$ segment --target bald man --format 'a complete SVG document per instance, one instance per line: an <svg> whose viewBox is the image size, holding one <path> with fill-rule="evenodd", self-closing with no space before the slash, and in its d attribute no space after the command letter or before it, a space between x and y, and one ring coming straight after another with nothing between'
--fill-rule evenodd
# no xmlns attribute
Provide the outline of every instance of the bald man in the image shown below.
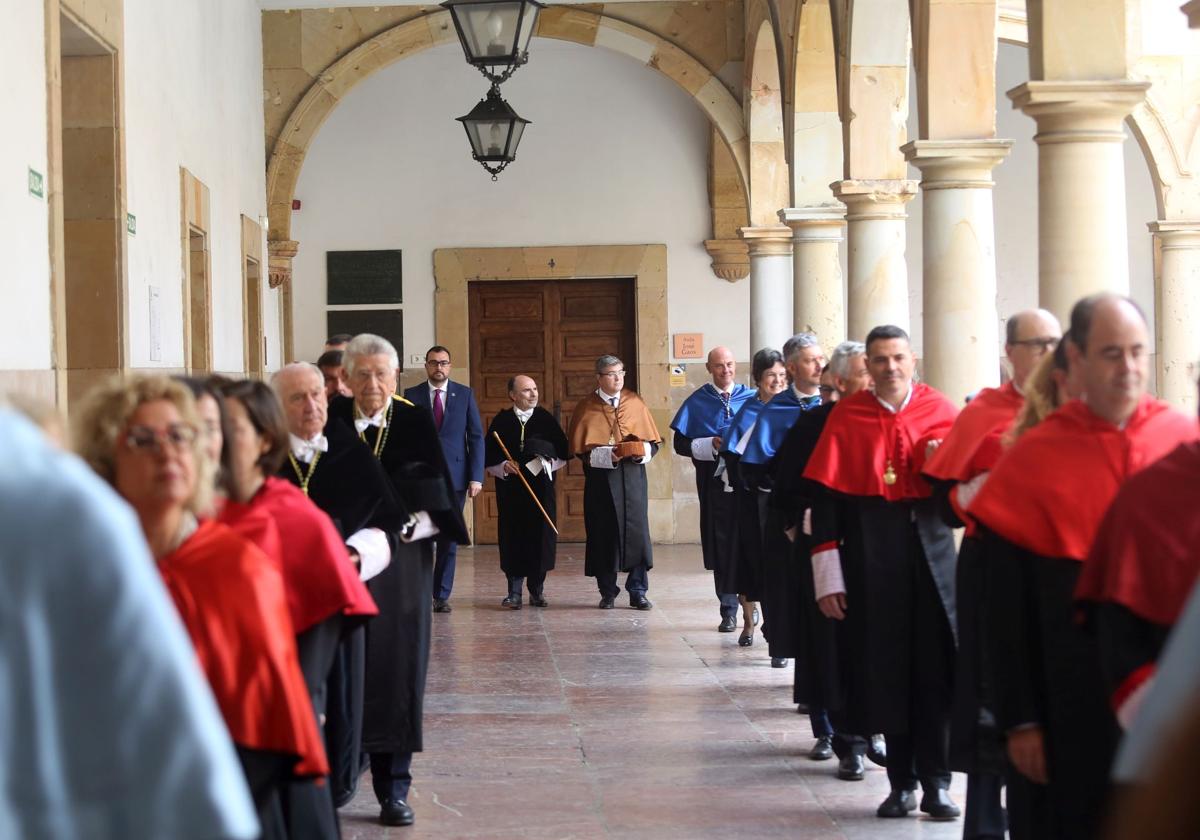
<svg viewBox="0 0 1200 840"><path fill-rule="evenodd" d="M754 390L736 382L736 361L730 348L718 346L709 351L705 368L712 380L692 393L680 407L671 425L676 453L693 461L700 509L700 538L705 569L713 572L716 593L720 604L719 632L731 633L735 630L738 605L736 578L736 504L733 492L728 492L725 483L715 475L716 457L732 419L744 402L754 395Z"/></svg>

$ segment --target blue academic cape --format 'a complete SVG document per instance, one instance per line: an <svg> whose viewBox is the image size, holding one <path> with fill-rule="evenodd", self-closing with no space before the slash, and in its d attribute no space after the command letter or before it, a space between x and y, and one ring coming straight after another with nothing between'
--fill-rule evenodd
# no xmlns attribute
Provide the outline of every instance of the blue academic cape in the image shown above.
<svg viewBox="0 0 1200 840"><path fill-rule="evenodd" d="M717 390L710 382L695 391L683 402L671 424L671 429L690 439L696 439L720 436L724 438L726 430L729 429L734 417L745 402L755 395L755 390L741 384L735 384L730 395L728 414Z"/></svg>
<svg viewBox="0 0 1200 840"><path fill-rule="evenodd" d="M734 416L723 439L722 452L732 452L736 454L741 454L736 448L740 440L753 425L765 404L761 402L755 397L744 402L739 410Z"/></svg>
<svg viewBox="0 0 1200 840"><path fill-rule="evenodd" d="M751 464L765 464L775 455L787 434L802 412L808 411L820 405L820 396L815 396L800 398L791 386L770 399L759 414L742 456L742 461Z"/></svg>

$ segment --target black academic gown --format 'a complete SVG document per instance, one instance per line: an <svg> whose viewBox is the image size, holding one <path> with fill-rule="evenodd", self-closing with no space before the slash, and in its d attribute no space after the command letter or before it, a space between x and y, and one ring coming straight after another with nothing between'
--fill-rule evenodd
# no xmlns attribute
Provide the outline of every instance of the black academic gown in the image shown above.
<svg viewBox="0 0 1200 840"><path fill-rule="evenodd" d="M501 567L507 576L523 578L542 574L554 568L557 538L532 500L527 489L515 475L495 482L498 513L498 543ZM540 407L535 407L523 430L515 412L510 409L497 413L490 424L485 441L485 463L491 467L506 460L493 435L498 434L548 515L556 521L555 481L545 472L534 475L524 466L536 456L567 461L569 457L566 436L552 414Z"/></svg>
<svg viewBox="0 0 1200 840"><path fill-rule="evenodd" d="M397 545L396 533L408 518L407 512L395 498L386 476L365 445L341 421L330 421L324 430L330 449L319 458L308 485L308 497L329 516L344 539L369 526L387 533L391 547ZM324 729L333 801L339 808L353 798L362 768L361 752L365 655L365 629L362 621L343 621L339 619L341 638L328 667L324 698L326 721ZM328 633L320 631L307 638L301 635L302 649L311 650L312 667L304 668L307 682L318 669L327 647ZM285 461L278 475L300 487L303 482L289 461Z"/></svg>
<svg viewBox="0 0 1200 840"><path fill-rule="evenodd" d="M996 674L996 713L1003 732L1030 723L1043 727L1048 775L1049 811L1029 836L1071 840L1097 837L1110 799L1108 776L1119 738L1119 728L1108 703L1109 694L1095 637L1080 623L1072 601L1082 564L1070 559L1041 557L981 528L982 546L990 572L991 597L1005 609L989 612Z"/></svg>
<svg viewBox="0 0 1200 840"><path fill-rule="evenodd" d="M734 573L735 592L750 602L761 601L762 591L763 537L768 508L768 494L759 491L757 484L748 482L738 454L730 451L722 451L720 456L733 491L735 512Z"/></svg>
<svg viewBox="0 0 1200 840"><path fill-rule="evenodd" d="M364 694L363 750L368 753L409 753L423 750L422 715L431 637L433 553L431 539L396 544L390 565L367 584L380 611L366 630L366 674ZM394 396L386 431L371 426L362 434L368 447L375 451L399 501L410 512L426 511L439 529L438 538L469 546L470 542L438 438L431 411ZM330 421L338 420L353 429L354 407L352 398L334 398L329 409Z"/></svg>
<svg viewBox="0 0 1200 840"><path fill-rule="evenodd" d="M585 554L585 575L595 577L601 575L629 571L640 566L653 568L651 540L648 517L648 488L645 465L623 458L614 469L594 468L590 466L588 453L580 455L585 474L584 510L587 539ZM650 443L652 457L658 450L658 444Z"/></svg>
<svg viewBox="0 0 1200 840"><path fill-rule="evenodd" d="M692 440L676 430L673 434L673 447L676 454L691 459L694 468L700 515L700 535L704 568L714 573L716 591L721 594L737 594L737 501L735 492L726 492L726 486L722 478L715 475L717 462L699 460L692 457Z"/></svg>

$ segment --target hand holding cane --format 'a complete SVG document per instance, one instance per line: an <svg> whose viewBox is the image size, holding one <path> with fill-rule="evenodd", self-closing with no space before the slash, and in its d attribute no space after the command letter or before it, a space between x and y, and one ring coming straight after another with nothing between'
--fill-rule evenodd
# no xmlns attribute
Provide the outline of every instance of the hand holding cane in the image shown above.
<svg viewBox="0 0 1200 840"><path fill-rule="evenodd" d="M497 432L492 433L506 459L518 468L516 474L529 493L531 498L543 516L546 522L551 528L557 536L559 533L554 523L551 519L530 485L521 471L519 466L514 460Z"/></svg>

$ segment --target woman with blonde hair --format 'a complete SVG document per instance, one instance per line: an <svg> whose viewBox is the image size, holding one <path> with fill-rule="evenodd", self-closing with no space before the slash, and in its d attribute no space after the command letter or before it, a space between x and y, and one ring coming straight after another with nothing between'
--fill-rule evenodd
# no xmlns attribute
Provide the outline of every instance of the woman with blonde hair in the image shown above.
<svg viewBox="0 0 1200 840"><path fill-rule="evenodd" d="M137 377L125 381L115 380L94 390L79 412L76 439L78 452L133 508L159 570L184 623L241 759L267 837L284 836L279 815L279 791L292 777L322 777L329 769L299 664L281 575L276 563L221 523L197 519L197 512L207 510L212 490L212 465L203 448L194 400L187 387L166 377Z"/></svg>
<svg viewBox="0 0 1200 840"><path fill-rule="evenodd" d="M1080 396L1082 389L1070 374L1066 348L1071 338L1068 329L1051 354L1047 353L1038 363L1026 381L1023 394L1025 402L1011 428L1004 437L1005 447L1010 446L1022 435L1041 422L1047 416L1067 402Z"/></svg>

